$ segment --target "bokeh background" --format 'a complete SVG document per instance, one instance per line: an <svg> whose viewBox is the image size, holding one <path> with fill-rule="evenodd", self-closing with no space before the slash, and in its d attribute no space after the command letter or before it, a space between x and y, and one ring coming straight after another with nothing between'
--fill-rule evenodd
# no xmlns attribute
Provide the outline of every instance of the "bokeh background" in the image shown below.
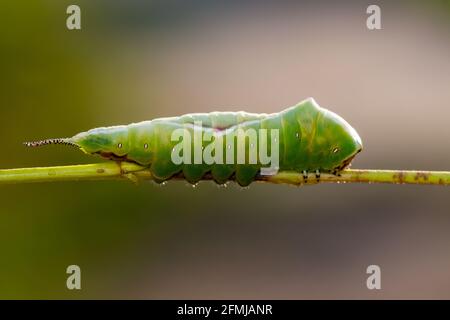
<svg viewBox="0 0 450 320"><path fill-rule="evenodd" d="M190 1L3 1L0 5L0 168L58 165L103 161L62 145L30 150L20 144L24 141L52 137L68 136L94 127L121 124L192 112L229 111L276 112L310 96L348 120L360 132L365 149L352 164L356 168L372 168L450 170L450 6L448 1L348 2ZM343 184L301 187L255 184L246 190L232 184L224 189L206 181L194 188L182 182L173 182L161 187L146 181L137 186L126 182L99 181L0 186L0 298L139 298L236 298L276 299L343 298L450 298L450 189L436 186ZM77 263L82 269L82 291L66 290L66 266ZM66 30L66 7L77 3L82 9L82 31ZM366 267L374 263L382 267L382 291L366 289ZM371 31L366 28L367 5L378 4L382 11L382 30Z"/></svg>

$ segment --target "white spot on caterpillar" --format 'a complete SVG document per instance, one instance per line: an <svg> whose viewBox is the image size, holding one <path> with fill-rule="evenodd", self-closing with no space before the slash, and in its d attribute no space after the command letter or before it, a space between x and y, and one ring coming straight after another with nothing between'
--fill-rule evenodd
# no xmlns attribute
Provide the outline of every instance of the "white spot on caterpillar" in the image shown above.
<svg viewBox="0 0 450 320"><path fill-rule="evenodd" d="M121 149L123 145L121 144L123 143L118 143L117 147L120 149L120 147Z"/></svg>
<svg viewBox="0 0 450 320"><path fill-rule="evenodd" d="M148 149L148 144L146 142L144 145L144 149Z"/></svg>

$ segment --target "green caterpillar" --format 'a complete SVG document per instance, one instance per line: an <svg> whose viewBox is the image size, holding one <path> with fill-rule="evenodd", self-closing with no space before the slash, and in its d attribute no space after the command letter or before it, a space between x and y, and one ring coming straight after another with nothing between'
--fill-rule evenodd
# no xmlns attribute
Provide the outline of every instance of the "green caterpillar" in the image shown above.
<svg viewBox="0 0 450 320"><path fill-rule="evenodd" d="M99 155L110 160L134 162L149 167L156 181L162 182L181 172L186 180L194 184L209 173L217 183L222 184L233 178L242 186L248 186L265 168L264 153L277 153L276 170L292 170L303 173L306 180L308 172L315 172L318 179L322 172L337 174L349 165L356 154L362 150L362 143L358 134L343 118L321 107L311 98L278 113L270 114L255 114L243 112L220 112L189 114L178 117L162 118L121 126L95 128L68 138L49 139L35 142L25 142L26 146L35 147L50 144L64 144L78 147L85 153ZM198 157L199 149L206 160L209 154L209 162ZM176 131L185 133L174 137ZM259 153L250 151L259 149ZM187 137L195 137L188 141ZM258 131L259 135L251 134Z"/></svg>

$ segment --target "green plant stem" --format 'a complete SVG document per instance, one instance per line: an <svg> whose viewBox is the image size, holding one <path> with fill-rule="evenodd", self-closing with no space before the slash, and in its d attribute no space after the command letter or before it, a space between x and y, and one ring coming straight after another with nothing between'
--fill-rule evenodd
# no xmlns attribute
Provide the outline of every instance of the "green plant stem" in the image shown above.
<svg viewBox="0 0 450 320"><path fill-rule="evenodd" d="M145 167L132 163L124 162L120 163L114 162L106 162L93 164L31 168L9 169L4 169L0 170L0 184L30 183L39 182L71 181L90 180L121 179L126 179L136 182L140 180L149 180L153 179L151 172ZM280 171L278 174L270 176L257 176L256 181L280 184L300 185L315 184L322 182L347 183L352 183L356 182L365 183L381 183L435 185L450 185L450 172L444 171L417 171L395 170L354 170L348 169L341 172L340 176L336 176L331 174L321 174L320 179L317 179L314 173L308 174L306 181L301 173L290 171ZM173 180L183 179L182 173L173 177ZM212 175L206 175L203 180L212 180Z"/></svg>

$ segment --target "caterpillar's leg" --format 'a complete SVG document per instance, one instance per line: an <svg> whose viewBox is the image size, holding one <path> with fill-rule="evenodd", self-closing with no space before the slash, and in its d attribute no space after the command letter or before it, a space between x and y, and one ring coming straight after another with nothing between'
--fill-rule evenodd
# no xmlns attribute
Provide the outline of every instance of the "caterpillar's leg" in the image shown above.
<svg viewBox="0 0 450 320"><path fill-rule="evenodd" d="M114 161L118 164L120 172L121 177L122 176L126 173L122 166L122 161L118 160Z"/></svg>
<svg viewBox="0 0 450 320"><path fill-rule="evenodd" d="M320 171L318 168L315 172L315 176L318 183L320 180L320 175L321 177Z"/></svg>
<svg viewBox="0 0 450 320"><path fill-rule="evenodd" d="M139 180L137 176L133 173L131 173L125 172L127 171L123 169L122 164L123 161L116 161L117 165L118 164L120 171L120 175L125 178L126 178L135 184L138 184Z"/></svg>
<svg viewBox="0 0 450 320"><path fill-rule="evenodd" d="M303 170L303 179L305 183L308 181L308 174L306 170Z"/></svg>
<svg viewBox="0 0 450 320"><path fill-rule="evenodd" d="M336 176L340 177L341 176L340 172L336 169L331 172L331 173Z"/></svg>

